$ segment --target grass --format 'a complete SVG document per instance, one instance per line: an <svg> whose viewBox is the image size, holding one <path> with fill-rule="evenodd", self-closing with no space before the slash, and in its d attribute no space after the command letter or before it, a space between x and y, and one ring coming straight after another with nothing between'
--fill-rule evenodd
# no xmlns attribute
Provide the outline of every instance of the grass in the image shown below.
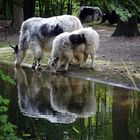
<svg viewBox="0 0 140 140"><path fill-rule="evenodd" d="M15 55L14 57L13 49L9 47L6 46L5 48L4 46L2 47L0 47L0 61L3 61L14 62L14 59ZM28 51L24 62L28 64L32 64L33 62L33 55L32 51ZM43 59L42 58L42 63L47 64L48 58L48 53L45 53ZM0 45L1 46L1 42Z"/></svg>
<svg viewBox="0 0 140 140"><path fill-rule="evenodd" d="M13 50L9 47L4 47L0 48L0 61L6 61L13 62L14 60Z"/></svg>
<svg viewBox="0 0 140 140"><path fill-rule="evenodd" d="M7 46L8 48L7 44L8 46L7 42L0 42L0 48L2 48Z"/></svg>
<svg viewBox="0 0 140 140"><path fill-rule="evenodd" d="M133 86L136 87L140 82L140 77L139 73L135 72L134 69L136 69L139 64L133 63L125 63L125 65L121 62L114 62L97 59L96 63L97 63L95 70L87 69L79 69L79 66L71 66L69 67L69 71L71 71L78 74L78 75L85 76L98 79L101 80L118 83L120 83ZM8 43L1 42L0 45L1 46L0 49L0 61L6 61L14 63L14 56L12 48L8 47ZM28 51L26 56L25 63L30 64L34 63L33 62L33 55L32 51ZM48 61L49 53L45 53L43 58L41 63L46 65Z"/></svg>

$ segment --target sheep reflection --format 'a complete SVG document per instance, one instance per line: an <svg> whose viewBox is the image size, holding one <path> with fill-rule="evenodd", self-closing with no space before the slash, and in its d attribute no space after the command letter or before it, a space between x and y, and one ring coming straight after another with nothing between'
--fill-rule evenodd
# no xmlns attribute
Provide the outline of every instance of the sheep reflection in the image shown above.
<svg viewBox="0 0 140 140"><path fill-rule="evenodd" d="M24 70L20 68L16 68L15 71L15 76L17 83L18 96L19 102L19 106L22 113L26 116L37 118L44 118L48 120L53 123L71 123L75 121L76 117L76 116L64 113L61 113L56 111L52 109L50 101L50 94L47 82L47 80L42 73L33 73L30 71L26 73L25 72Z"/></svg>
<svg viewBox="0 0 140 140"><path fill-rule="evenodd" d="M64 113L72 114L77 116L78 117L87 117L92 115L95 114L96 110L96 100L94 94L94 83L90 81L88 81L72 78L64 77L60 75L59 76L54 75L53 77L52 75L51 81L50 94L51 104L54 110Z"/></svg>
<svg viewBox="0 0 140 140"><path fill-rule="evenodd" d="M21 68L15 68L15 76L17 83L18 96L19 102L19 106L22 113L26 116L38 118L44 118L48 120L53 123L71 123L75 121L78 117L86 117L91 115L95 113L96 109L96 101L94 95L94 85L92 82L86 81L82 81L78 79L76 79L60 76L62 75L53 75L43 72L38 73L32 71L28 69L25 69L25 71Z"/></svg>

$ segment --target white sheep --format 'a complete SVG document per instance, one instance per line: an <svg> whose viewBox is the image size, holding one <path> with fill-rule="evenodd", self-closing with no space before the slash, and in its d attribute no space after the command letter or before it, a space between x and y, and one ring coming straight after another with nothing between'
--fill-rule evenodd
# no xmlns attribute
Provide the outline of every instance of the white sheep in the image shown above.
<svg viewBox="0 0 140 140"><path fill-rule="evenodd" d="M33 68L39 68L40 66L40 61L41 61L44 50L51 50L52 42L55 36L56 36L61 33L65 32L69 32L82 28L82 25L80 21L77 17L69 15L61 15L63 16L58 16L47 18L34 17L24 21L21 27L19 39L19 44L14 47L10 46L14 49L16 56L15 61L15 65L18 66L22 63L26 54L26 52L28 48L32 49L32 50L34 54L34 59Z"/></svg>
<svg viewBox="0 0 140 140"><path fill-rule="evenodd" d="M89 55L91 56L91 62L90 67L93 68L94 68L95 64L95 54L97 49L99 45L99 36L97 32L91 28L82 28L80 29L79 29L69 33L67 32L61 34L57 36L56 37L53 42L52 48L51 57L49 61L49 65L51 69L55 72L60 68L62 64L65 64L65 70L68 70L69 63L72 61L73 61L75 54L82 53L84 54L84 57L80 65L81 68L86 67L86 61Z"/></svg>

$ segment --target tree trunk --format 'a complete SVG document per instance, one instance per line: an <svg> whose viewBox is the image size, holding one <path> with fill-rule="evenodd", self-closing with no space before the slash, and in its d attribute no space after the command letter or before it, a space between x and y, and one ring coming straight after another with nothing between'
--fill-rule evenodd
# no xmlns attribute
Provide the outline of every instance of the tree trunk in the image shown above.
<svg viewBox="0 0 140 140"><path fill-rule="evenodd" d="M61 0L60 3L60 8L61 6L60 11L60 13L58 14L62 15L63 13L64 8L65 4L65 1Z"/></svg>
<svg viewBox="0 0 140 140"><path fill-rule="evenodd" d="M68 0L67 7L67 13L68 15L72 15L72 0Z"/></svg>
<svg viewBox="0 0 140 140"><path fill-rule="evenodd" d="M13 4L13 16L12 14L13 17L12 18L13 22L12 29L17 32L17 30L18 32L20 28L23 21L23 8L18 6L15 4Z"/></svg>
<svg viewBox="0 0 140 140"><path fill-rule="evenodd" d="M51 0L51 4L50 2L51 6L52 14L54 17L56 15L55 12L55 7L53 3L53 0Z"/></svg>
<svg viewBox="0 0 140 140"><path fill-rule="evenodd" d="M128 102L128 98L129 90L125 89L121 88L123 89L117 88L119 87L114 87L113 96L112 113L112 122L113 136L113 140L128 140L129 138L128 120L129 119L128 116L128 112L130 108L129 104L127 104Z"/></svg>
<svg viewBox="0 0 140 140"><path fill-rule="evenodd" d="M24 0L23 3L23 8L24 16L24 20L25 20L34 16L35 10L35 0Z"/></svg>
<svg viewBox="0 0 140 140"><path fill-rule="evenodd" d="M44 5L45 3L45 8L44 12L43 17L48 17L52 16L52 13L50 9L51 1L49 0L45 0L44 3L45 1Z"/></svg>
<svg viewBox="0 0 140 140"><path fill-rule="evenodd" d="M139 28L138 30L137 17L135 16L131 16L133 17L129 18L128 22L124 22L119 19L118 20L117 26L116 29L112 35L113 36L119 36L134 37L140 35Z"/></svg>
<svg viewBox="0 0 140 140"><path fill-rule="evenodd" d="M80 0L80 7L84 5L84 0Z"/></svg>

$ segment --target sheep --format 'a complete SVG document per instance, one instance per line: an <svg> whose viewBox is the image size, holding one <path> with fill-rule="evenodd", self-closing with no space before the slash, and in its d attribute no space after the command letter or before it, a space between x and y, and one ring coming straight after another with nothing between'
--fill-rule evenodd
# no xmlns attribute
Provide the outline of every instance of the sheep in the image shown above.
<svg viewBox="0 0 140 140"><path fill-rule="evenodd" d="M73 61L74 59L74 55L79 53L83 53L84 57L80 64L81 69L82 68L86 67L86 61L89 55L91 56L91 61L90 68L94 68L95 66L95 55L97 48L98 50L99 42L99 35L96 31L91 28L83 28L70 32L66 32L61 34L57 36L56 37L53 42L52 47L51 57L48 62L50 69L54 72L56 72L61 66L63 64L65 65L64 70L68 70L69 63Z"/></svg>
<svg viewBox="0 0 140 140"><path fill-rule="evenodd" d="M102 20L101 24L106 22L107 20L109 24L109 25L113 25L113 24L117 23L118 17L118 16L114 10L113 11L109 12L111 11L107 11L103 14L102 19Z"/></svg>
<svg viewBox="0 0 140 140"><path fill-rule="evenodd" d="M62 16L57 16L48 18L34 17L24 21L21 27L19 39L19 43L15 47L11 46L14 50L14 52L16 55L15 60L15 64L16 66L20 66L24 59L28 48L29 48L33 51L34 55L34 62L32 66L34 68L40 69L41 65L40 64L44 50L51 50L52 42L55 36L56 36L61 33L66 32L70 32L78 29L83 28L83 27L80 21L77 17L70 15L60 15Z"/></svg>
<svg viewBox="0 0 140 140"><path fill-rule="evenodd" d="M95 7L85 6L81 6L78 11L77 13L77 17L81 20L80 21L84 23L86 21L94 21L92 20L97 21L102 17L102 12L99 7Z"/></svg>

